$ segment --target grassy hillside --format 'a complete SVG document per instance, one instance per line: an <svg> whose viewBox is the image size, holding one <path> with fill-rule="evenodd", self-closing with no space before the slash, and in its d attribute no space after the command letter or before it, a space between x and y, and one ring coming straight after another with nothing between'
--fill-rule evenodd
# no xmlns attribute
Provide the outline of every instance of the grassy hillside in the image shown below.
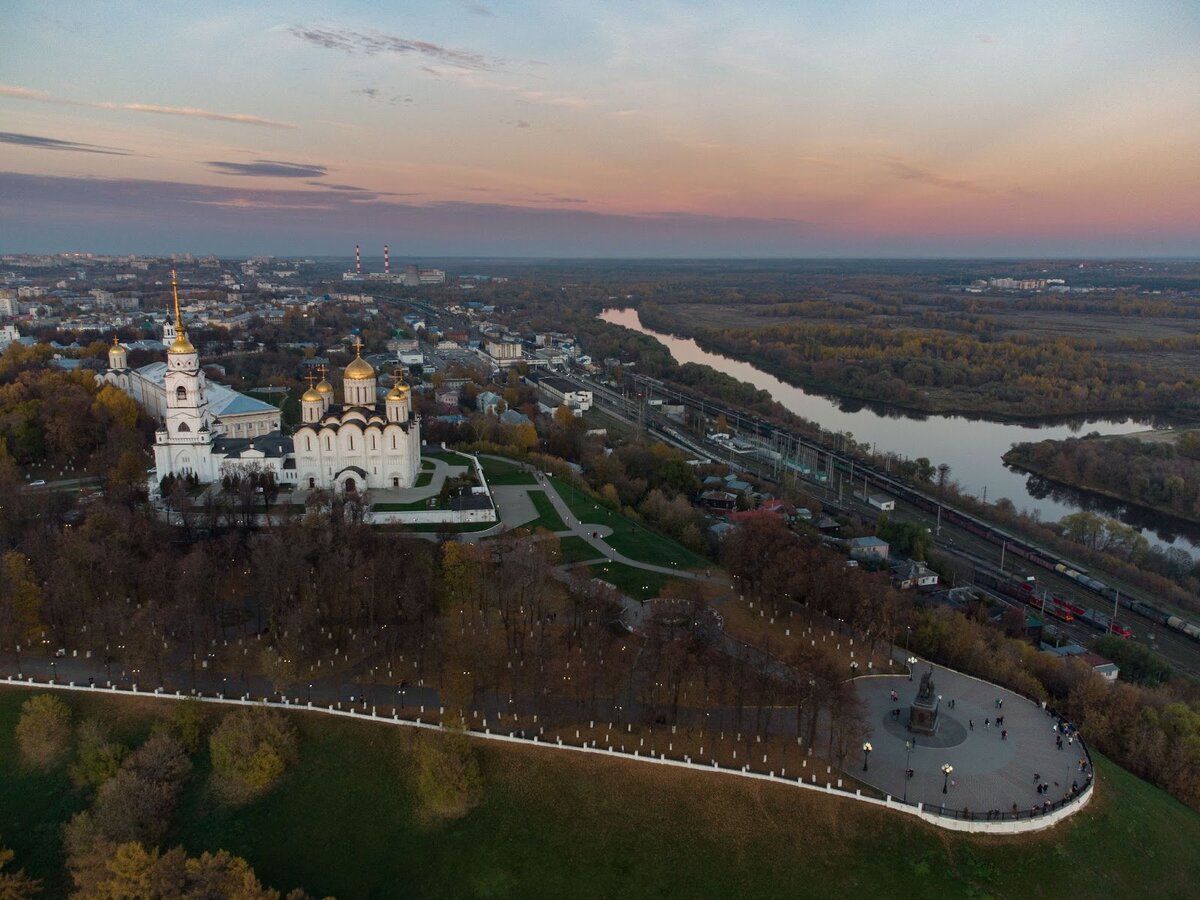
<svg viewBox="0 0 1200 900"><path fill-rule="evenodd" d="M301 763L273 793L237 811L216 805L205 789L208 761L203 750L170 837L193 851L222 847L247 858L265 883L346 897L824 897L844 895L922 897L1036 897L1191 896L1200 878L1200 816L1098 757L1099 794L1088 809L1054 831L1015 839L961 837L879 810L779 786L530 748L479 746L487 786L483 804L464 819L450 824L422 825L413 810L410 731L296 715L303 737ZM55 897L65 891L56 827L79 805L63 770L38 777L20 769L12 730L26 691L0 688L0 837L17 852L16 864L49 881ZM103 715L131 739L143 735L161 704L102 697L70 698L77 715Z"/></svg>

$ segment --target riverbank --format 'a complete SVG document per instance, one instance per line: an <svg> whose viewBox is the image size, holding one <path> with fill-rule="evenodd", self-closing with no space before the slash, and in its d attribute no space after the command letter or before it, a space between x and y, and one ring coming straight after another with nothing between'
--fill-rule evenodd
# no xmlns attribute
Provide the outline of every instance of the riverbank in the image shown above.
<svg viewBox="0 0 1200 900"><path fill-rule="evenodd" d="M950 478L962 495L979 498L992 504L1007 498L1018 513L1023 510L1045 522L1056 521L1085 507L1070 497L1057 497L1038 490L1026 474L1006 467L1000 455L1015 443L1072 437L1089 430L1118 435L1144 431L1152 422L1146 419L1073 421L1069 424L1000 422L910 412L888 408L889 415L869 406L849 411L843 403L807 391L740 359L723 356L704 350L693 340L650 330L640 321L637 308L609 309L599 314L602 321L656 340L678 364L693 363L719 371L766 393L791 414L816 424L828 434L849 436L894 466L905 460L925 459L950 466ZM1151 542L1163 547L1178 546L1191 552L1195 549L1191 538L1159 530L1151 523L1127 523L1142 530Z"/></svg>
<svg viewBox="0 0 1200 900"><path fill-rule="evenodd" d="M692 340L704 351L738 358L790 385L814 392L844 406L848 403L862 404L885 416L956 416L980 421L1031 426L1059 425L1099 417L1144 416L1148 413L1165 420L1171 417L1171 404L1147 405L1142 398L1130 398L1128 402L1087 404L1051 402L1049 410L1044 396L1029 396L1019 404L978 393L971 394L955 387L913 387L900 379L883 373L864 373L865 381L861 388L808 375L805 365L785 364L770 355L748 349L733 341L725 340L708 328L689 329L676 318L659 316L650 310L639 310L638 314L648 328L665 330L674 336ZM839 373L857 369L862 360L838 360ZM889 393L871 389L870 383L884 381L894 387ZM997 390L1005 390L1005 382Z"/></svg>
<svg viewBox="0 0 1200 900"><path fill-rule="evenodd" d="M1123 437L1090 437L1017 444L1002 455L1005 464L1069 488L1094 493L1115 501L1160 515L1185 525L1200 526L1200 462L1179 449L1181 441L1187 444L1189 434L1200 436L1197 432L1174 432L1174 440L1167 441L1157 432L1148 441L1142 434Z"/></svg>

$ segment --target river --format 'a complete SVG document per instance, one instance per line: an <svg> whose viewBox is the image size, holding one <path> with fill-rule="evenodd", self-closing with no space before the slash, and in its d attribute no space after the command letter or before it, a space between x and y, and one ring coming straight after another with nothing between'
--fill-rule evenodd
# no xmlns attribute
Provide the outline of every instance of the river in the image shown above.
<svg viewBox="0 0 1200 900"><path fill-rule="evenodd" d="M953 415L932 415L827 397L787 383L749 363L704 350L694 340L652 331L642 325L634 308L604 310L601 320L646 334L666 346L677 362L706 365L767 392L787 409L831 432L852 435L855 441L872 444L879 453L891 452L908 459L927 457L934 465L949 464L951 480L958 482L964 492L993 502L1004 496L1018 508L1038 513L1044 521L1054 521L1081 509L1093 509L1138 528L1150 542L1163 547L1175 546L1195 554L1200 548L1200 529L1192 529L1174 520L1087 493L1049 486L1042 480L1008 468L1000 458L1014 443L1079 436L1095 431L1105 434L1127 434L1153 427L1152 419L1078 419L1066 423L1042 424L1000 422Z"/></svg>

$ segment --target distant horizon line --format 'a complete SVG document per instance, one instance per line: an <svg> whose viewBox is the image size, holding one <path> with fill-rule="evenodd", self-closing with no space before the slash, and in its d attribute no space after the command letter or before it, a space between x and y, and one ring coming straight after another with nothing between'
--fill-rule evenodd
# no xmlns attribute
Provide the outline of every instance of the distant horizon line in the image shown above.
<svg viewBox="0 0 1200 900"><path fill-rule="evenodd" d="M949 262L1025 262L1042 261L1055 263L1074 262L1167 262L1200 263L1200 256L1141 255L1131 256L1111 256L1070 255L1058 256L1014 255L1000 256L978 255L851 255L704 256L671 255L579 256L549 256L465 254L457 255L423 253L418 259L532 262L651 262L655 261L678 262L845 262L864 261ZM0 250L0 256L61 256L73 254L90 254L96 256L138 256L166 258L174 254L186 253L196 258L241 259L258 256L293 259L303 257L325 260L355 260L354 254L249 252L236 254L182 250L153 252L136 250L104 251L75 249L47 251L20 251ZM361 259L382 261L385 257L364 254Z"/></svg>

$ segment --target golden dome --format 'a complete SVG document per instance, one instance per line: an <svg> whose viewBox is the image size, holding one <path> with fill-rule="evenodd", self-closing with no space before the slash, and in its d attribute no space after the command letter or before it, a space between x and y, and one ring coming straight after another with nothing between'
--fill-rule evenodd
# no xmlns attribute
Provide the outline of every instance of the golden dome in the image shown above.
<svg viewBox="0 0 1200 900"><path fill-rule="evenodd" d="M324 395L328 394L330 395L334 393L334 388L327 380L323 379L316 385L315 389L319 394Z"/></svg>
<svg viewBox="0 0 1200 900"><path fill-rule="evenodd" d="M127 349L124 345L120 343L119 338L114 334L110 350L116 350L127 351Z"/></svg>
<svg viewBox="0 0 1200 900"><path fill-rule="evenodd" d="M301 401L304 402L323 402L323 394L311 386L302 396Z"/></svg>
<svg viewBox="0 0 1200 900"><path fill-rule="evenodd" d="M185 332L179 331L175 340L169 348L167 353L174 354L192 354L196 352L195 348L188 339Z"/></svg>
<svg viewBox="0 0 1200 900"><path fill-rule="evenodd" d="M386 397L387 400L404 400L410 389L408 385L401 382L394 385L388 393Z"/></svg>
<svg viewBox="0 0 1200 900"><path fill-rule="evenodd" d="M376 373L373 367L359 356L345 368L344 377L347 380L369 380L376 378Z"/></svg>

